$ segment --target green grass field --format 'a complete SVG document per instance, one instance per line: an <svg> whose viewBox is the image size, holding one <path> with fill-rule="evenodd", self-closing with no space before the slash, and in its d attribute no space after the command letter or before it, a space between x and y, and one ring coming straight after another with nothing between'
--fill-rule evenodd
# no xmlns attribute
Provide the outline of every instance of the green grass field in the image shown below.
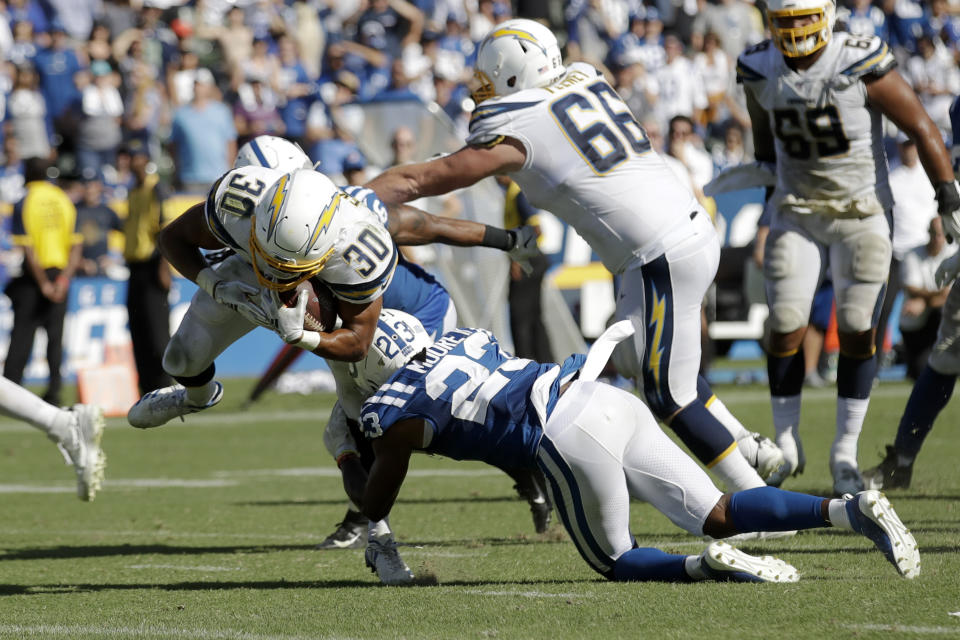
<svg viewBox="0 0 960 640"><path fill-rule="evenodd" d="M363 564L362 550L316 551L312 548L342 516L345 506L339 476L319 437L333 396L269 396L247 412L238 407L251 382L235 381L218 409L158 429L138 432L119 419L110 421L103 441L109 457L108 482L93 504L76 500L72 472L41 433L5 419L0 428L0 638L278 639L471 638L777 638L959 636L960 576L960 472L957 467L960 402L953 401L925 445L910 490L889 492L891 502L919 539L923 574L915 581L903 581L863 537L831 530L804 532L794 538L742 545L749 551L777 554L800 569L801 581L793 585L691 584L617 584L606 582L588 568L558 524L544 536L535 536L525 502L517 500L506 475L486 466L418 455L391 518L410 568L435 584L403 588L383 587ZM802 432L809 459L806 474L787 482L785 488L822 494L831 487L826 457L832 437L835 405L832 391L806 392ZM891 440L910 389L906 384L885 384L876 390L861 443L861 464L872 467L883 444ZM698 553L705 543L678 530L646 504L634 504L631 526L641 543L680 553ZM768 400L763 387L742 386L717 389L728 405L748 426L770 433Z"/></svg>

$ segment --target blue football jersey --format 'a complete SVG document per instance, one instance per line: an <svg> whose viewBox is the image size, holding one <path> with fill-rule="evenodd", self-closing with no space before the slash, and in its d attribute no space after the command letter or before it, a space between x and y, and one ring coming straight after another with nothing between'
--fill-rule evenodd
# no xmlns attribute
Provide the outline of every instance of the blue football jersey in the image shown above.
<svg viewBox="0 0 960 640"><path fill-rule="evenodd" d="M573 355L561 364L542 364L505 353L490 332L478 329L455 329L445 334L426 350L426 359L412 361L398 371L367 400L361 412L361 427L368 438L378 438L393 425L406 419L424 419L432 428L432 437L424 451L460 460L478 460L504 468L533 466L544 425L557 400L560 387L575 376L586 359L582 354Z"/></svg>
<svg viewBox="0 0 960 640"><path fill-rule="evenodd" d="M960 96L956 96L950 108L949 112L952 134L952 154L953 169L955 174L960 174Z"/></svg>
<svg viewBox="0 0 960 640"><path fill-rule="evenodd" d="M383 295L383 307L403 311L416 317L432 337L438 338L443 328L443 321L450 303L449 293L434 277L418 265L407 261L400 253L393 279ZM361 186L346 186L341 189L365 205L379 217L384 226L389 227L386 207L373 191Z"/></svg>

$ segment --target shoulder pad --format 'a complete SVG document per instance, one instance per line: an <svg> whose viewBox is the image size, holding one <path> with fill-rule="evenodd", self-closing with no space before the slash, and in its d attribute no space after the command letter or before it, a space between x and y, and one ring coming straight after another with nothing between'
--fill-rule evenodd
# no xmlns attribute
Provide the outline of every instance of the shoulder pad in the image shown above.
<svg viewBox="0 0 960 640"><path fill-rule="evenodd" d="M484 101L481 105L476 108L471 116L467 144L472 145L492 146L513 131L512 123L520 114L532 112L532 108L542 103L548 95L544 89L528 89L509 96L499 97Z"/></svg>
<svg viewBox="0 0 960 640"><path fill-rule="evenodd" d="M737 59L736 73L738 83L751 82L762 80L766 77L772 51L777 51L772 46L772 41L767 39L744 50Z"/></svg>
<svg viewBox="0 0 960 640"><path fill-rule="evenodd" d="M212 186L204 207L205 218L210 231L226 246L236 249L246 246L247 238L238 238L230 231L235 228L238 220L248 219L254 214L254 210L268 197L272 187L285 173L277 170L252 165L230 170L225 174ZM244 225L244 229L248 229L248 225Z"/></svg>
<svg viewBox="0 0 960 640"><path fill-rule="evenodd" d="M845 32L838 32L834 34L840 46L838 68L839 74L852 78L875 77L880 77L896 67L897 63L890 49L884 41L877 36L863 37L854 36Z"/></svg>
<svg viewBox="0 0 960 640"><path fill-rule="evenodd" d="M362 304L372 302L381 296L392 280L398 261L398 251L388 231L372 212L363 207L349 206L353 211L351 216L342 203L340 219L341 226L335 246L335 255L318 275L329 287L335 296L347 302Z"/></svg>
<svg viewBox="0 0 960 640"><path fill-rule="evenodd" d="M375 214L383 225L387 227L388 221L388 215L387 208L374 191L365 187L353 185L349 185L341 188L342 191L357 201Z"/></svg>

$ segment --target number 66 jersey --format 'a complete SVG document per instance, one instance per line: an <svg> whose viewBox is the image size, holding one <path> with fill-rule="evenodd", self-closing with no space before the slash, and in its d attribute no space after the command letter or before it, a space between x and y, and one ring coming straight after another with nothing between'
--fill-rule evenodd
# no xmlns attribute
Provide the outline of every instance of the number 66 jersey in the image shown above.
<svg viewBox="0 0 960 640"><path fill-rule="evenodd" d="M327 201L310 202L307 210L303 210L303 198L291 195L297 188L299 174L312 173L308 168L289 173L265 167L250 165L231 170L217 181L210 190L204 209L204 215L208 228L221 243L233 249L249 264L254 260L251 249L253 223L277 225L303 225L304 232L299 235L325 250L329 249L330 256L317 276L328 285L334 295L343 300L357 304L368 303L380 297L391 281L398 259L397 249L379 216L353 197L339 189L334 191ZM265 265L258 263L262 272ZM293 211L294 202L299 210Z"/></svg>
<svg viewBox="0 0 960 640"><path fill-rule="evenodd" d="M809 69L796 71L788 67L781 52L768 40L746 50L738 59L737 80L767 113L774 140L777 164L777 186L773 201L798 213L820 213L842 217L857 217L881 213L892 206L886 159L882 144L882 114L868 103L864 81L884 75L896 66L896 61L886 44L878 37L863 38L837 31L826 45L822 54Z"/></svg>

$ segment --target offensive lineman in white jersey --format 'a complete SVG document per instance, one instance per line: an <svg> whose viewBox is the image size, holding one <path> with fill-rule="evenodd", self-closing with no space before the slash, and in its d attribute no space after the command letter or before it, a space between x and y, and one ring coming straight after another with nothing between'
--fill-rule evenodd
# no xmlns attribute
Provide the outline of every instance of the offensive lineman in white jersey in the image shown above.
<svg viewBox="0 0 960 640"><path fill-rule="evenodd" d="M916 142L924 168L936 188L938 204L947 232L957 237L960 202L948 155L937 129L911 89L894 69L896 63L886 44L876 37L864 38L833 31L834 0L772 0L768 4L769 27L773 37L745 51L738 60L738 81L744 84L758 161L776 162L776 186L767 205L773 208L773 220L765 248L764 268L770 316L768 370L776 437L787 462L769 481L778 486L788 474L801 472L806 462L797 432L804 370L801 345L815 291L827 265L831 266L835 290L840 347L836 438L831 449L830 464L836 494L853 493L864 489L857 462L857 445L877 367L873 341L891 258L891 197L882 142L882 114L888 117Z"/></svg>
<svg viewBox="0 0 960 640"><path fill-rule="evenodd" d="M760 486L762 479L744 458L750 456L755 467L760 452L762 474L773 472L783 457L769 441L755 440L715 398L708 411L704 404L713 394L698 374L700 359L700 305L719 263L719 242L710 220L688 187L680 183L652 148L643 131L619 96L592 66L579 62L564 68L555 36L539 22L517 19L500 24L488 34L479 46L475 74L484 85L473 95L478 105L472 117L466 146L452 155L422 163L394 167L367 184L387 205L445 193L496 174L510 174L534 206L551 211L573 226L583 236L611 272L623 275L616 316L633 320L636 330L632 348L623 348L621 372L643 380L646 399L659 419L670 424L693 453L733 490Z"/></svg>

